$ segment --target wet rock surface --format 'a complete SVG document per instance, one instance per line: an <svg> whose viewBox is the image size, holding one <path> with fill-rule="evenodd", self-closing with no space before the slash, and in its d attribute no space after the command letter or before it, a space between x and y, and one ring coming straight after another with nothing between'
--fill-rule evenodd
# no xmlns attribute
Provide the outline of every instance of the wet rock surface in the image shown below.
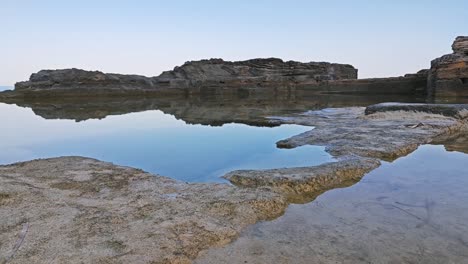
<svg viewBox="0 0 468 264"><path fill-rule="evenodd" d="M300 264L320 263L329 264L344 263L348 264L363 263L427 263L431 264L450 263L465 263L468 258L468 226L466 222L468 215L467 194L466 189L468 185L467 170L468 155L460 153L445 151L443 146L422 146L415 152L392 163L384 163L380 167L366 175L361 181L347 188L334 189L322 194L311 203L300 205L291 205L283 216L272 221L258 223L247 228L236 241L222 248L213 248L203 253L194 263L201 264L257 264L270 263L287 264L291 263Z"/></svg>
<svg viewBox="0 0 468 264"><path fill-rule="evenodd" d="M365 115L365 108L352 108L328 109L316 111L310 111L304 114L286 118L280 118L282 122L314 126L314 129L288 139L279 141L277 145L284 148L291 148L308 144L326 146L328 152L335 156L359 155L357 156L377 158L385 160L393 160L412 152L421 144L428 143L437 137L442 135L460 133L466 129L466 121L458 119L429 113L419 112L395 111L388 110L384 112Z"/></svg>
<svg viewBox="0 0 468 264"><path fill-rule="evenodd" d="M379 161L375 159L352 158L348 158L337 162L328 163L313 167L273 169L269 170L239 170L230 172L223 177L227 179L236 186L255 188L264 187L269 187L278 192L285 194L291 201L296 202L307 201L308 194L313 194L322 190L340 186L349 182L356 182L367 173L380 165Z"/></svg>

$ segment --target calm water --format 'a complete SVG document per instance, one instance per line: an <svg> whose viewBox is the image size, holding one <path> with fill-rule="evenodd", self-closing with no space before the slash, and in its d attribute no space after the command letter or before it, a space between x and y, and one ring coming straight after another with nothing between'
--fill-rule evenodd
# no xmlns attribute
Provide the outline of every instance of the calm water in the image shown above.
<svg viewBox="0 0 468 264"><path fill-rule="evenodd" d="M250 228L235 242L222 249L213 249L197 263L320 263L468 263L468 154L468 137L457 148L452 145L448 148L456 151L447 151L445 147L429 145L423 146L409 156L401 158L391 163L385 163L380 167L366 175L361 181L350 187L328 191L310 203L302 205L291 205L284 216L270 222L259 223Z"/></svg>
<svg viewBox="0 0 468 264"><path fill-rule="evenodd" d="M154 98L118 98L21 102L22 107L0 103L0 163L4 164L38 158L72 155L86 156L143 169L155 173L190 182L218 182L225 172L236 169L256 169L315 165L334 160L320 146L306 146L290 150L276 148L275 142L313 128L291 125L272 127L256 127L243 124L267 124L263 117L330 107L362 106L385 101L419 102L417 98L367 98L352 96L330 96L314 97L264 98L184 98L180 99ZM290 206L285 215L273 221L259 223L246 230L236 242L223 248L211 250L197 263L468 263L468 153L468 136L453 138L446 142L422 146L414 153L390 163L385 162L353 186L328 191L306 204Z"/></svg>
<svg viewBox="0 0 468 264"><path fill-rule="evenodd" d="M196 182L217 182L224 173L236 169L260 169L314 165L334 160L325 152L323 147L313 146L306 146L294 149L277 149L275 142L313 128L293 125L284 125L277 127L257 127L240 124L227 124L215 127L204 125L189 125L171 115L155 110L106 117L100 120L94 119L83 121L45 119L34 114L32 110L14 105L0 104L0 122L2 126L0 133L0 163L5 164L33 159L71 155L84 156L138 168L151 172L185 181Z"/></svg>

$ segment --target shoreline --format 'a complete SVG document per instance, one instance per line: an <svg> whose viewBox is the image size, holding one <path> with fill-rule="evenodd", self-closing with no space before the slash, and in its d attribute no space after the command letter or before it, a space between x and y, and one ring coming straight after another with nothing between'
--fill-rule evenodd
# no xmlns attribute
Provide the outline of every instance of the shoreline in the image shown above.
<svg viewBox="0 0 468 264"><path fill-rule="evenodd" d="M326 145L328 150L338 161L313 167L231 172L225 175L235 185L221 184L188 184L168 178L150 174L134 168L124 167L83 157L65 157L30 161L0 166L0 215L10 216L1 218L3 249L0 256L10 256L19 233L27 223L29 231L24 243L8 263L20 263L65 257L72 262L82 261L85 255L88 261L103 261L145 263L155 260L165 263L189 263L203 250L228 244L236 238L245 227L262 220L273 219L281 215L290 203L301 203L313 200L317 193L357 181L368 172L379 166L379 159L393 159L410 153L418 146L441 137L449 136L468 130L466 116L458 114L468 109L468 105L457 106L456 115L444 116L431 113L431 108L426 104L409 112L403 112L408 105L402 103L401 110L377 104L381 112L365 115L365 108L359 107L313 111L287 117L277 118L281 123L314 125L315 129L278 142L280 147L294 147L305 144ZM51 224L56 226L56 232L50 229ZM84 254L85 250L93 253Z"/></svg>

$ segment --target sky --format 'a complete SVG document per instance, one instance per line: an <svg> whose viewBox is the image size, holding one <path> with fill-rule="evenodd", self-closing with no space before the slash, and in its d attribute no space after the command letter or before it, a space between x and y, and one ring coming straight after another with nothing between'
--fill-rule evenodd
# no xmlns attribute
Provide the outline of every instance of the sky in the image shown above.
<svg viewBox="0 0 468 264"><path fill-rule="evenodd" d="M118 0L86 0L74 1L52 0L0 0L0 85L12 86L15 82L27 80L31 74L42 69L82 68L87 70L155 76L187 61L211 58L222 58L226 60L241 60L265 57L277 57L284 60L311 61L325 61L351 64L359 69L359 78L397 76L429 67L432 59L451 52L451 43L457 35L468 35L468 0L411 0L363 0L347 1L290 0L286 1L264 0L176 0L172 1Z"/></svg>

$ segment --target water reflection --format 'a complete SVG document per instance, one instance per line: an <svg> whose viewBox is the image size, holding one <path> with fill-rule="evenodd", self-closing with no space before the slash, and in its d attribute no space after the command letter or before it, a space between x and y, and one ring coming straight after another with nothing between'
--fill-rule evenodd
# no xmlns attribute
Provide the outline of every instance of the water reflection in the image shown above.
<svg viewBox="0 0 468 264"><path fill-rule="evenodd" d="M98 97L88 98L10 99L10 105L0 104L0 121L5 126L0 132L1 143L0 163L4 164L38 158L72 155L91 157L137 168L186 181L199 182L219 181L219 176L233 169L261 169L318 165L333 160L331 156L325 152L323 147L315 146L306 146L294 149L277 149L275 142L311 129L307 127L274 123L265 117L302 112L312 109L356 105L365 105L382 101L383 98L346 95L320 95L297 91L293 93L259 93L255 91L232 92L212 92L195 95L185 94L160 97ZM401 97L384 99L388 100L413 101L417 99Z"/></svg>
<svg viewBox="0 0 468 264"><path fill-rule="evenodd" d="M314 201L305 205L291 205L284 216L270 222L259 223L248 230L237 241L223 249L209 251L198 263L465 263L468 259L468 182L468 154L445 150L444 146L425 145L406 157L401 158L392 163L386 163L366 176L363 180L349 188L337 189L322 194Z"/></svg>
<svg viewBox="0 0 468 264"><path fill-rule="evenodd" d="M76 121L81 121L91 119L100 119L110 115L115 115L152 110L159 110L191 124L220 125L233 122L252 125L269 126L275 126L264 117L301 112L313 109L320 109L328 107L364 106L387 101L412 102L424 102L420 98L404 96L388 96L322 95L314 93L298 92L282 94L244 94L240 93L232 94L218 94L214 93L193 95L178 95L159 97L143 97L139 96L127 97L57 98L40 99L36 98L18 99L4 99L5 103L15 104L19 106L31 108L36 114L46 119L72 119Z"/></svg>
<svg viewBox="0 0 468 264"><path fill-rule="evenodd" d="M148 111L108 117L101 120L94 119L78 123L71 120L47 120L33 114L32 110L11 105L0 104L0 121L3 125L0 131L0 163L4 164L38 158L72 155L91 157L137 168L186 181L197 182L208 182L221 181L218 177L233 169L260 169L314 165L334 160L325 152L323 147L308 146L290 150L276 148L275 141L312 129L311 127L284 125L273 128L263 127L255 127L239 124L228 124L221 127L214 127L202 125L189 125L184 122L157 110Z"/></svg>

